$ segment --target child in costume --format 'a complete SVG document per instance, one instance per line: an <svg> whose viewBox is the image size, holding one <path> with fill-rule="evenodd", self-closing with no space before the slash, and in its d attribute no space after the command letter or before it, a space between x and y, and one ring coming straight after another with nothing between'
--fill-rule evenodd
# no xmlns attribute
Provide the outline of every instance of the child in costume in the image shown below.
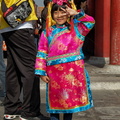
<svg viewBox="0 0 120 120"><path fill-rule="evenodd" d="M48 12L46 28L42 33L40 39L38 46L38 52L36 57L35 72L36 75L39 75L42 80L47 83L46 97L47 107L47 112L51 114L50 115L51 120L59 120L59 113L64 113L64 120L72 120L72 113L83 111L84 111L92 107L93 107L93 102L90 87L90 81L89 76L84 66L84 55L82 51L82 47L84 42L85 37L93 27L95 22L93 18L92 17L85 14L83 10L80 10L80 12L77 12L74 7L73 1L61 0L54 0L48 4Z"/></svg>

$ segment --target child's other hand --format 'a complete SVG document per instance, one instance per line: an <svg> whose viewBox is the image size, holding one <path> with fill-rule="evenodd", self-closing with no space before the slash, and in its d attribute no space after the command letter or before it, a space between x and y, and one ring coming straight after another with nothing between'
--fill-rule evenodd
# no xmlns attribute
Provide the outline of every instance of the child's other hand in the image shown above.
<svg viewBox="0 0 120 120"><path fill-rule="evenodd" d="M41 75L40 77L44 82L49 83L50 80L48 76L45 76Z"/></svg>

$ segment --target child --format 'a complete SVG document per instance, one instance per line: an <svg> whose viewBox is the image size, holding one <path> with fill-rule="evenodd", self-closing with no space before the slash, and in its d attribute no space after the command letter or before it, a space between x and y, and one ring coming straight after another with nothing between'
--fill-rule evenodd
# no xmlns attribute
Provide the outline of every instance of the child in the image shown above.
<svg viewBox="0 0 120 120"><path fill-rule="evenodd" d="M72 9L70 5L67 1L62 3L58 2L55 2L52 4L51 15L56 24L43 31L41 35L36 59L36 63L35 68L36 66L35 74L40 76L40 77L43 81L47 83L46 99L47 103L47 111L48 113L49 111L51 120L59 120L59 113L64 113L64 120L72 120L72 113L77 112L84 111L92 107L93 107L93 103L91 93L90 86L90 82L88 74L84 67L84 56L82 52L82 46L84 42L85 37L92 28L93 28L94 24L94 19L90 16L86 15L81 9L79 13L76 10ZM70 19L74 21L69 23L68 23L68 19ZM49 14L48 17L49 19ZM47 21L48 22L51 20Z"/></svg>

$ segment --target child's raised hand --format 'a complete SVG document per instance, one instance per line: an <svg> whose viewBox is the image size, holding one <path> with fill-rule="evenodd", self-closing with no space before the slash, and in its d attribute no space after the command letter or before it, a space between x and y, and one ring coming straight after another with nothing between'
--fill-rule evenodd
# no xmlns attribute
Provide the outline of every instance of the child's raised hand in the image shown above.
<svg viewBox="0 0 120 120"><path fill-rule="evenodd" d="M66 9L62 8L61 8L66 14L67 15L72 16L78 14L78 12L76 10L72 9L66 5Z"/></svg>
<svg viewBox="0 0 120 120"><path fill-rule="evenodd" d="M72 9L66 5L66 9L67 13L71 16L78 14L78 12L76 10Z"/></svg>
<svg viewBox="0 0 120 120"><path fill-rule="evenodd" d="M45 76L41 75L40 77L44 82L49 83L50 80L48 76Z"/></svg>

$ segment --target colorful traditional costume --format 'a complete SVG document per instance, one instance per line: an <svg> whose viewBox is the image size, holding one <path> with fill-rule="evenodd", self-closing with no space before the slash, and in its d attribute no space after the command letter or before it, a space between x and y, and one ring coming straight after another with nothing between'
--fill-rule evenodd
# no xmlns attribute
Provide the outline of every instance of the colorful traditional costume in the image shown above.
<svg viewBox="0 0 120 120"><path fill-rule="evenodd" d="M92 107L93 107L93 103L91 94L90 85L90 81L89 76L84 66L84 55L82 51L82 47L85 39L85 37L92 28L93 28L94 24L94 19L90 16L86 15L82 10L78 13L80 14L75 15L73 19L74 27L74 31L72 32L64 25L54 25L48 29L48 36L45 29L41 35L39 44L38 49L35 68L36 68L35 73L35 74L40 75L45 75L49 76L50 80L50 81L47 85L46 97L47 103L47 112L52 113L72 113L77 112L84 111Z"/></svg>

